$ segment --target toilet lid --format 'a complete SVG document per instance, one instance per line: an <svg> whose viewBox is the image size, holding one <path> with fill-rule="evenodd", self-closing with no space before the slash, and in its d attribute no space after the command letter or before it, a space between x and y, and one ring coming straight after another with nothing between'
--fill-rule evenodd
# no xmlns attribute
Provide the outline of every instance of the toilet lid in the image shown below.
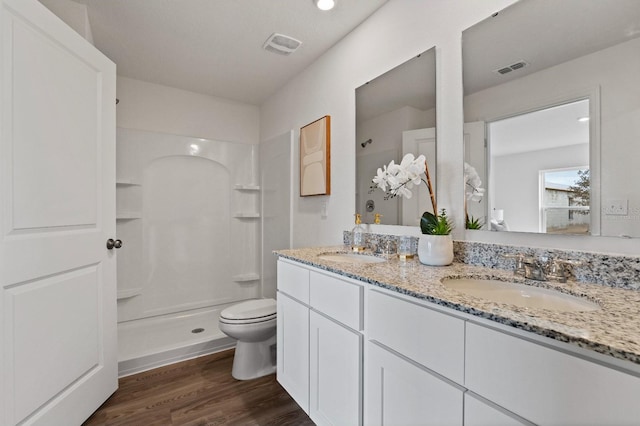
<svg viewBox="0 0 640 426"><path fill-rule="evenodd" d="M231 320L265 319L276 315L276 301L273 299L257 299L243 302L234 305L226 308L220 313L220 318Z"/></svg>

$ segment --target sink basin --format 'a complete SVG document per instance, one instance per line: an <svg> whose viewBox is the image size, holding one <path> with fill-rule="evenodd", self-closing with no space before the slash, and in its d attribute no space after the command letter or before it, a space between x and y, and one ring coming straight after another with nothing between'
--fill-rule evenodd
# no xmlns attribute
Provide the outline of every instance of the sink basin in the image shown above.
<svg viewBox="0 0 640 426"><path fill-rule="evenodd" d="M386 259L374 256L361 254L349 253L327 253L319 255L318 254L318 258L324 260L336 262L351 263L378 263L385 262Z"/></svg>
<svg viewBox="0 0 640 426"><path fill-rule="evenodd" d="M599 305L586 299L543 288L523 284L506 282L490 279L462 278L441 280L444 286L455 291L497 303L511 304L521 307L539 308L562 312L593 311L601 309Z"/></svg>

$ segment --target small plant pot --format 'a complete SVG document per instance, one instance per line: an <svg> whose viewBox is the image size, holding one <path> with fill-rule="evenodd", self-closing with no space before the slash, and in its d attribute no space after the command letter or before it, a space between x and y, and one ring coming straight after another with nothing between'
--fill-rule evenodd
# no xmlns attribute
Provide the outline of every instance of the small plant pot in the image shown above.
<svg viewBox="0 0 640 426"><path fill-rule="evenodd" d="M453 261L454 256L453 251L453 241L451 235L432 235L424 234L419 237L418 252L418 256L421 263L430 266L443 266L450 265Z"/></svg>

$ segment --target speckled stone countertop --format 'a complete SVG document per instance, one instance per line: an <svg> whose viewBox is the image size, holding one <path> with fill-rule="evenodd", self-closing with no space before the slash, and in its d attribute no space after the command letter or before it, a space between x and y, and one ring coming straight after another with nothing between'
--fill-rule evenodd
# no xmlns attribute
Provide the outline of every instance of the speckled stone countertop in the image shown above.
<svg viewBox="0 0 640 426"><path fill-rule="evenodd" d="M568 343L640 365L640 291L616 288L601 285L571 282L563 283L552 281L534 281L515 276L512 271L484 267L455 262L447 267L431 267L420 264L417 258L402 264L396 257L381 263L351 263L323 260L317 256L325 253L348 252L344 246L338 246L275 251L278 256L322 269L469 314ZM440 280L460 277L489 278L507 281L524 283L582 297L597 303L602 307L599 311L561 312L496 303L457 292L444 286Z"/></svg>

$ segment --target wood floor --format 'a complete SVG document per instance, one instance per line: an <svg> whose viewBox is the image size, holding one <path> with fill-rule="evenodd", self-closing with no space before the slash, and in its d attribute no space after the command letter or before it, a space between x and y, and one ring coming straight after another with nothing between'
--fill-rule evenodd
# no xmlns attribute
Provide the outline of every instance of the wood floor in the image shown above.
<svg viewBox="0 0 640 426"><path fill-rule="evenodd" d="M219 353L159 368L120 379L118 390L85 422L85 426L112 425L150 426L155 425L215 426L220 425L313 425L310 419L277 382L274 375L248 381L237 381L230 375L233 358L233 349Z"/></svg>

